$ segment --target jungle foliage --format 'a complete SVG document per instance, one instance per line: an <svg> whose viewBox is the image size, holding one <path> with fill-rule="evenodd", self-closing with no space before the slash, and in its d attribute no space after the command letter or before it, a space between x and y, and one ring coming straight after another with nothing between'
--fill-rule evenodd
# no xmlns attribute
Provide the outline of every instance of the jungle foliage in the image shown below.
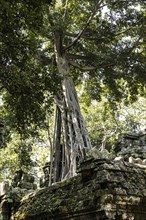
<svg viewBox="0 0 146 220"><path fill-rule="evenodd" d="M79 158L83 153L78 136L82 136L82 128L83 122L78 121L81 116L78 108L78 115L72 110L74 103L67 107L67 93L63 93L64 81L72 80L77 87L84 83L84 99L89 107L93 100L101 101L103 96L108 102L105 103L107 113L111 109L117 110L117 103L122 103L126 104L136 101L137 97L141 96L145 96L146 74L146 14L145 12L146 2L141 0L120 1L116 0L89 0L76 1L74 0L48 0L30 1L8 0L1 0L1 60L0 89L3 101L3 105L1 109L1 117L4 121L8 134L17 133L20 140L24 140L38 136L41 129L48 129L48 120L53 108L52 104L55 98L58 108L61 109L59 101L62 101L64 114L71 119L73 125L73 118L76 117L76 124L80 129L74 141L80 150ZM62 146L62 140L70 145L72 141L72 135L76 131L73 127L69 129L63 129L63 120L62 127L57 125L55 133L58 131L58 136L53 136L59 139L59 146ZM72 157L70 153L75 149L73 144L68 153L68 157L71 158L68 166L71 166ZM67 157L67 151L63 160L66 164ZM11 141L11 135L7 135L7 139ZM73 97L77 96L73 90L72 90ZM83 140L88 135L83 134ZM70 141L64 138L70 136ZM103 136L103 127L102 132L101 136ZM52 152L56 151L56 147Z"/></svg>

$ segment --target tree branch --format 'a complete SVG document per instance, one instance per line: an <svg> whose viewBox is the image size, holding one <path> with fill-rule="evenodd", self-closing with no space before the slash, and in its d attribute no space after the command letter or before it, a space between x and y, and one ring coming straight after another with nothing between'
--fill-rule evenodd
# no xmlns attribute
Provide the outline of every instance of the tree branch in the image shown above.
<svg viewBox="0 0 146 220"><path fill-rule="evenodd" d="M68 53L66 54L68 58L73 59L86 60L90 59L88 58L90 57L80 55L72 54L69 53L68 55Z"/></svg>
<svg viewBox="0 0 146 220"><path fill-rule="evenodd" d="M87 36L83 34L82 37L83 39L92 40L100 40L101 38L100 39L97 37L95 37ZM69 37L73 37L73 38L78 36L78 34L72 33L67 32L67 33L64 34Z"/></svg>
<svg viewBox="0 0 146 220"><path fill-rule="evenodd" d="M68 12L68 0L66 0L64 7L65 9L64 16L64 20L65 22Z"/></svg>
<svg viewBox="0 0 146 220"><path fill-rule="evenodd" d="M98 37L93 37L84 35L84 34L83 32L81 37L85 39L89 40L93 41L92 40L94 41L95 40L99 41L97 40L102 40L102 38L99 39ZM78 34L66 32L65 35L69 37L75 38L75 39L68 47L77 39L80 34L79 32ZM118 33L113 35L113 37L116 37L121 35L124 34L130 30L132 30L132 27L130 27ZM141 20L140 18L139 22ZM101 26L100 24L99 28ZM95 32L94 34L96 34Z"/></svg>
<svg viewBox="0 0 146 220"><path fill-rule="evenodd" d="M84 27L77 36L72 42L71 44L66 47L65 46L65 50L67 50L71 48L73 46L74 46L75 43L81 38L83 34L86 30L88 26L92 20L94 18L95 14L100 7L98 7L103 1L104 0L101 0L98 5L97 7L95 7L94 11L92 13L86 23Z"/></svg>
<svg viewBox="0 0 146 220"><path fill-rule="evenodd" d="M91 66L87 66L83 67L76 63L71 61L69 61L69 64L75 67L76 67L82 71L89 71L97 69L95 68L97 67Z"/></svg>

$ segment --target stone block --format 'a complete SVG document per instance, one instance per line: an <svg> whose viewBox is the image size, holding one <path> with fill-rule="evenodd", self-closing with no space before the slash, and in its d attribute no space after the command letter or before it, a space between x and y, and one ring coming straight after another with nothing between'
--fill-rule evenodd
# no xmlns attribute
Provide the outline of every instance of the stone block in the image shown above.
<svg viewBox="0 0 146 220"><path fill-rule="evenodd" d="M23 182L34 183L34 176L33 176L29 174L23 174L22 179Z"/></svg>
<svg viewBox="0 0 146 220"><path fill-rule="evenodd" d="M0 197L4 196L8 191L10 187L8 182L6 181L2 182L0 184Z"/></svg>
<svg viewBox="0 0 146 220"><path fill-rule="evenodd" d="M27 190L32 189L33 189L34 185L33 187L33 183L25 182L20 182L19 186L17 186L23 189L29 189Z"/></svg>

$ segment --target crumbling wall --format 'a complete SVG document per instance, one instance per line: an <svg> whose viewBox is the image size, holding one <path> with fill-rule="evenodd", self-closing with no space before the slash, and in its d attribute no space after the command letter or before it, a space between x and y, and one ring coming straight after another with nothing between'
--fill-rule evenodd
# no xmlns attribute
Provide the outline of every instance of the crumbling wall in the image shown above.
<svg viewBox="0 0 146 220"><path fill-rule="evenodd" d="M123 136L115 148L116 156L114 159L108 151L100 152L96 149L92 149L88 156L89 158L82 162L78 171L78 175L65 181L57 183L49 187L49 174L50 164L47 162L43 168L44 175L41 179L40 184L41 189L34 191L35 187L33 177L23 173L20 170L16 172L11 187L3 186L3 193L0 189L0 198L3 220L10 220L10 215L12 212L14 220L63 220L67 219L74 220L122 220L146 220L146 132L140 132L142 133ZM10 190L4 190L8 188Z"/></svg>
<svg viewBox="0 0 146 220"><path fill-rule="evenodd" d="M128 134L122 135L119 139L117 143L115 145L115 151L117 155L117 156L121 156L126 160L128 161L129 157L133 157L134 159L139 158L142 160L146 159L146 129L138 133Z"/></svg>
<svg viewBox="0 0 146 220"><path fill-rule="evenodd" d="M14 215L14 220L63 220L67 219L76 220L104 220L108 219L113 220L146 220L146 170L128 162L122 161L116 161L105 159L95 159L91 158L83 162L80 167L79 172L77 176L63 182L57 183L55 185L41 189L26 196L21 202L21 204Z"/></svg>
<svg viewBox="0 0 146 220"><path fill-rule="evenodd" d="M5 181L0 183L0 220L9 220L11 219L11 215L13 211L14 213L15 208L18 207L22 198L23 197L27 194L35 190L36 189L36 185L34 182L34 178L32 175L24 173L21 169L16 171L13 179L11 184L8 183L10 182Z"/></svg>

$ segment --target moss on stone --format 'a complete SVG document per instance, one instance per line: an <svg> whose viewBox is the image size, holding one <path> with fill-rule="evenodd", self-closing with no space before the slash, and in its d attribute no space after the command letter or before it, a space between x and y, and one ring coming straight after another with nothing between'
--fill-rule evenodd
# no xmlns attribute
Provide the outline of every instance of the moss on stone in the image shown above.
<svg viewBox="0 0 146 220"><path fill-rule="evenodd" d="M118 207L123 207L123 211L126 207L127 203L130 207L135 206L138 207L141 201L141 198L144 198L145 194L146 176L144 172L140 169L132 166L127 163L119 162L108 161L104 160L105 161L94 160L96 161L91 161L92 173L91 179L86 178L86 171L83 166L81 170L81 174L75 177L69 179L62 182L57 183L49 187L43 188L39 190L24 197L18 210L15 214L15 220L40 220L42 216L46 215L48 217L43 217L43 220L65 219L69 216L68 218L75 220L80 219L76 217L71 217L78 215L87 215L89 218L80 218L83 219L93 219L92 216L98 214L100 217L101 211L105 215L110 212L111 209L114 214L116 208L118 212ZM134 212L137 208L133 209L130 208L130 212ZM91 169L88 163L88 171ZM88 215L83 213L89 213L95 213ZM86 164L82 165L87 168ZM91 172L87 172L87 176L88 174ZM84 173L82 174L82 169ZM139 180L137 183L137 178ZM106 216L103 217L106 219Z"/></svg>

